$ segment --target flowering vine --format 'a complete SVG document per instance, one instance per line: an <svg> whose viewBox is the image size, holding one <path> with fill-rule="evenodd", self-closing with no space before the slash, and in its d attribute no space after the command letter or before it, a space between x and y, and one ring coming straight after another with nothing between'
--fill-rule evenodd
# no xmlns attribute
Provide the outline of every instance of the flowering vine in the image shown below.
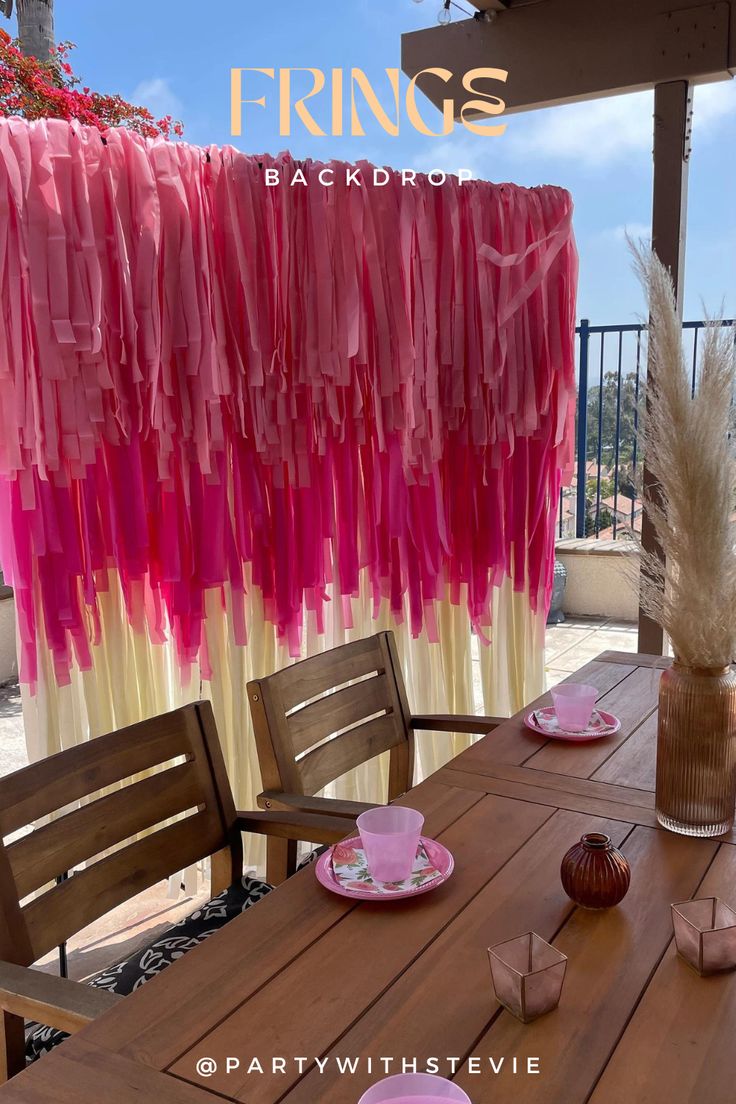
<svg viewBox="0 0 736 1104"><path fill-rule="evenodd" d="M118 95L101 94L81 85L69 61L69 55L75 44L63 41L54 47L51 60L45 63L23 54L17 43L7 32L0 30L0 117L19 115L27 119L50 118L75 119L104 131L112 127L126 127L146 137L163 137L182 136L183 124L167 115L157 120L147 108L131 104Z"/></svg>

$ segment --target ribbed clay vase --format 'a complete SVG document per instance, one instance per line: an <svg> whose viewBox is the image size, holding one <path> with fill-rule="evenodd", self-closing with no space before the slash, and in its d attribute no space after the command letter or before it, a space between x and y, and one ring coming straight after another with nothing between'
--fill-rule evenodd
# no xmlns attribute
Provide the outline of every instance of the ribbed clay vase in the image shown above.
<svg viewBox="0 0 736 1104"><path fill-rule="evenodd" d="M612 843L610 837L601 833L588 833L566 853L562 861L560 873L563 887L568 896L577 904L587 909L604 909L616 905L623 899L630 885L630 866L624 855Z"/></svg>
<svg viewBox="0 0 736 1104"><path fill-rule="evenodd" d="M659 693L656 794L656 810L659 823L671 831L686 835L712 837L728 832L733 825L736 800L736 672L731 668L698 668L685 666L676 661L662 675Z"/></svg>

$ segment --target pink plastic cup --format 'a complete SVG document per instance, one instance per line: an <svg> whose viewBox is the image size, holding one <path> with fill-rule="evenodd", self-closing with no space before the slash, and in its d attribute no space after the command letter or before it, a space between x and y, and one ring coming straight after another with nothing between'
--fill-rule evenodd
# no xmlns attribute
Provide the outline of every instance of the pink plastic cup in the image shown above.
<svg viewBox="0 0 736 1104"><path fill-rule="evenodd" d="M360 815L356 820L370 873L376 881L397 882L407 879L412 871L424 818L418 811L400 806L388 806L368 810Z"/></svg>
<svg viewBox="0 0 736 1104"><path fill-rule="evenodd" d="M598 692L596 687L584 684L567 683L558 686L551 691L554 706L558 722L561 728L567 731L576 732L584 731L588 726L594 709Z"/></svg>
<svg viewBox="0 0 736 1104"><path fill-rule="evenodd" d="M372 1086L362 1095L358 1104L471 1104L470 1099L463 1090L451 1082L437 1075L421 1073L411 1073L391 1076Z"/></svg>

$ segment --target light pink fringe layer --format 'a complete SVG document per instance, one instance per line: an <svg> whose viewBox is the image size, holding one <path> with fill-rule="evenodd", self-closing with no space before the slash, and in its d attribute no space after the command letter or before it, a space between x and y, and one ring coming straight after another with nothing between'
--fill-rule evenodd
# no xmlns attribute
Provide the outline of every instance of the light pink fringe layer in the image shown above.
<svg viewBox="0 0 736 1104"><path fill-rule="evenodd" d="M570 466L574 403L574 324L577 265L568 192L552 187L529 189L476 181L402 187L397 173L384 188L371 186L371 167L362 163L364 186L346 186L340 164L332 188L317 184L318 162L301 166L311 185L266 187L261 166L276 166L287 183L297 166L288 155L256 158L237 151L142 139L122 129L107 134L61 121L3 120L0 131L0 557L17 598L23 680L36 681L36 637L44 632L59 682L68 680L72 655L86 669L99 626L95 600L110 567L118 571L132 624L161 639L170 624L182 665L199 659L207 670L203 628L205 589L230 584L235 641L245 642L244 567L263 596L266 615L297 654L304 608L321 617L329 587L348 607L367 568L375 607L386 597L398 618L407 606L413 632L435 633L434 600L466 601L471 622L482 635L490 626L492 588L508 575L536 609L549 603L557 499Z"/></svg>

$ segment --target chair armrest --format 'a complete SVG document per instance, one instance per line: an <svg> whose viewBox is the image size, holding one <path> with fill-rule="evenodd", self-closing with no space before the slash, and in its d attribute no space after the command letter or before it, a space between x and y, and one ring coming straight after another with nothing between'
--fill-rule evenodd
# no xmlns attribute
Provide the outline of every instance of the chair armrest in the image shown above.
<svg viewBox="0 0 736 1104"><path fill-rule="evenodd" d="M321 844L332 844L344 839L355 827L354 823L345 818L302 812L262 811L238 812L236 825L241 831L285 839Z"/></svg>
<svg viewBox="0 0 736 1104"><path fill-rule="evenodd" d="M27 1019L35 1020L47 1026L71 1033L76 1032L123 998L118 994L65 978L9 963L0 961L0 1008L6 1012Z"/></svg>
<svg viewBox="0 0 736 1104"><path fill-rule="evenodd" d="M426 730L441 731L450 733L459 732L485 734L492 731L504 722L505 718L490 717L475 715L448 714L450 715L413 715L411 719L411 728L417 730Z"/></svg>
<svg viewBox="0 0 736 1104"><path fill-rule="evenodd" d="M265 791L258 795L257 802L259 808L265 809L306 812L311 813L323 813L331 816L344 817L353 820L363 812L379 806L368 803L321 797L316 797L272 791Z"/></svg>

